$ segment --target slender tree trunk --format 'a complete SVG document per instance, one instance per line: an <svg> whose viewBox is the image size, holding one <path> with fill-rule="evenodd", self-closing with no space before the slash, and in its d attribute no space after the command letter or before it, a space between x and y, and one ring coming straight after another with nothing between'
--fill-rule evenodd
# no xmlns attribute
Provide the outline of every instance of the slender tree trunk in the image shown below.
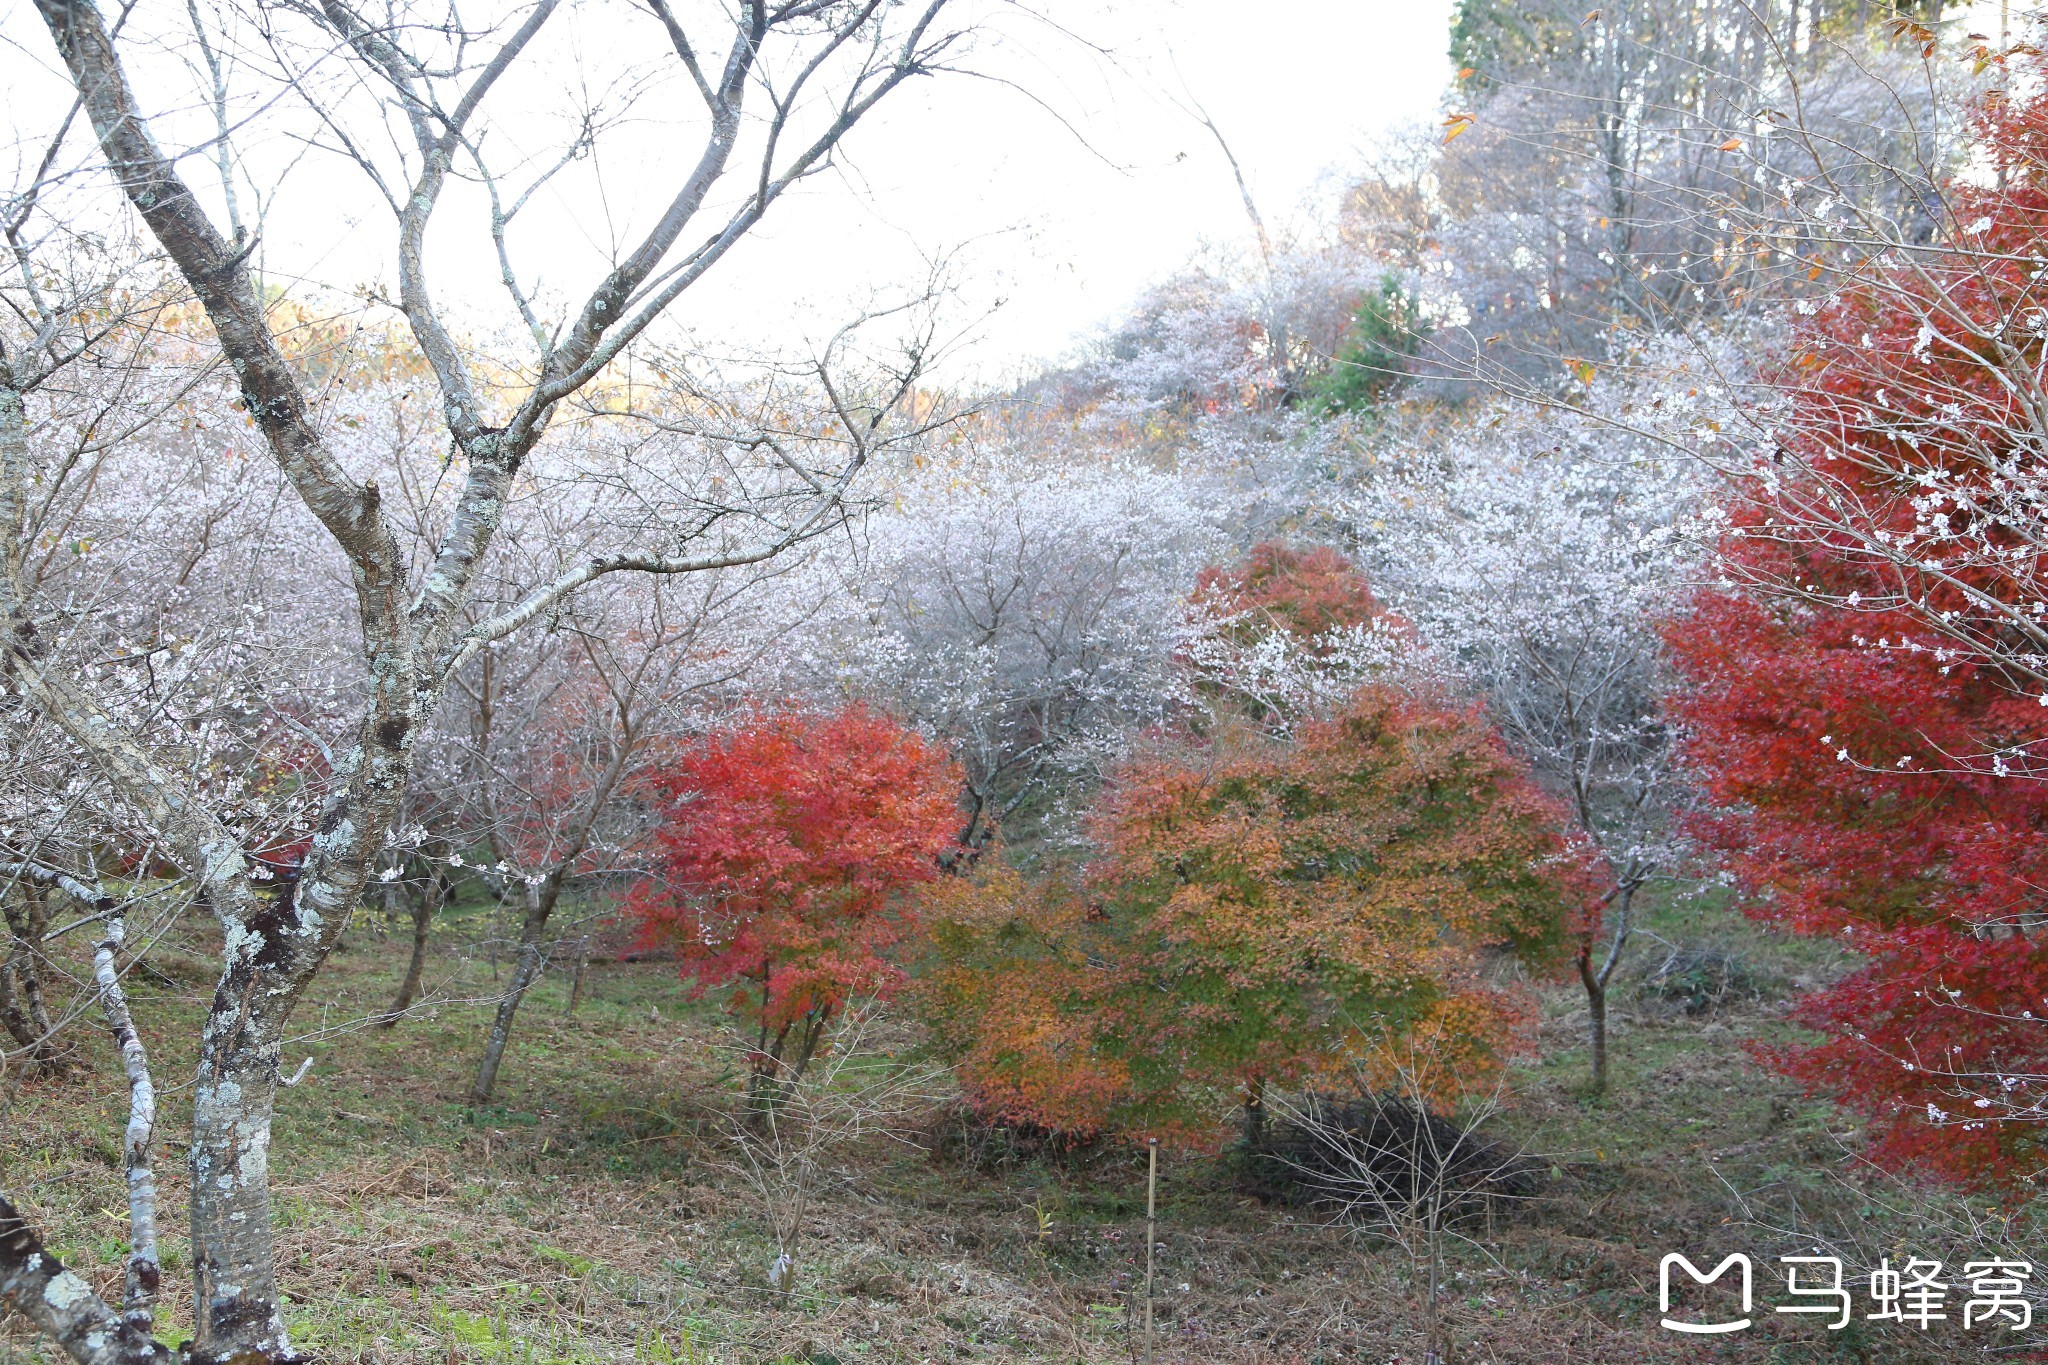
<svg viewBox="0 0 2048 1365"><path fill-rule="evenodd" d="M1429 1256L1428 1281L1428 1317L1425 1365L1442 1365L1446 1355L1446 1348L1442 1302L1442 1251L1441 1214L1442 1192L1440 1188L1432 1192L1427 1228Z"/></svg>
<svg viewBox="0 0 2048 1365"><path fill-rule="evenodd" d="M772 1123L774 1107L783 1095L779 1080L782 1070L782 1060L791 1026L786 1024L771 1037L765 1022L761 1027L747 1088L748 1121L758 1129Z"/></svg>
<svg viewBox="0 0 2048 1365"><path fill-rule="evenodd" d="M808 1012L801 1025L797 1054L788 1066L782 1080L781 1093L786 1097L803 1076L814 1057L830 1017L830 1010L819 1009Z"/></svg>
<svg viewBox="0 0 2048 1365"><path fill-rule="evenodd" d="M1589 1012L1589 1040L1591 1051L1592 1089L1594 1094L1604 1094L1608 1084L1607 1029L1607 985L1592 968L1590 954L1580 958L1580 974L1587 996Z"/></svg>
<svg viewBox="0 0 2048 1365"><path fill-rule="evenodd" d="M524 995L544 969L543 937L569 875L587 847L598 818L621 780L635 750L636 733L629 713L622 706L610 761L591 787L582 807L562 835L563 841L553 868L537 887L529 887L528 911L522 924L519 953L511 982L501 997L470 1096L475 1103L489 1102L513 1023Z"/></svg>
<svg viewBox="0 0 2048 1365"><path fill-rule="evenodd" d="M391 1028L398 1022L417 997L422 981L433 919L445 902L445 882L441 873L436 869L411 905L412 943L407 970L388 1011L378 1022L380 1028Z"/></svg>
<svg viewBox="0 0 2048 1365"><path fill-rule="evenodd" d="M130 1115L124 1138L124 1162L129 1193L130 1233L122 1308L123 1321L145 1334L155 1326L155 1308L161 1288L161 1264L157 1234L157 1188L153 1167L157 1097L146 1051L128 1008L118 960L126 939L125 919L114 913L94 954L94 974L104 1014L130 1086ZM102 896L96 909L111 908L111 902Z"/></svg>
<svg viewBox="0 0 2048 1365"><path fill-rule="evenodd" d="M797 1022L785 1026L776 1034L772 1048L757 1055L756 1082L758 1113L764 1115L790 1098L814 1058L831 1016L830 1010L812 1010ZM791 1032L798 1036L794 1058L786 1056Z"/></svg>
<svg viewBox="0 0 2048 1365"><path fill-rule="evenodd" d="M1266 1136L1266 1108L1264 1104L1264 1083L1262 1077L1254 1077L1245 1085L1245 1097L1242 1109L1243 1137L1247 1151L1255 1153L1264 1147Z"/></svg>
<svg viewBox="0 0 2048 1365"><path fill-rule="evenodd" d="M94 954L94 981L130 1085L130 1111L124 1147L130 1210L130 1245L120 1312L116 1311L47 1249L8 1199L0 1195L0 1307L12 1308L63 1345L69 1356L88 1365L171 1365L177 1354L153 1340L154 1311L161 1283L156 1234L156 1188L151 1161L155 1122L155 1091L143 1045L134 1028L121 985L117 954L125 939L124 921L116 912ZM102 911L114 908L104 895L75 883L66 889Z"/></svg>
<svg viewBox="0 0 2048 1365"><path fill-rule="evenodd" d="M568 998L565 1008L565 1014L573 1017L580 1007L584 991L589 955L590 937L587 933L578 938Z"/></svg>
<svg viewBox="0 0 2048 1365"><path fill-rule="evenodd" d="M28 1014L21 1000L21 992L16 983L20 968L12 957L5 961L0 961L0 1023L24 1054L31 1054L41 1036L30 1021Z"/></svg>
<svg viewBox="0 0 2048 1365"><path fill-rule="evenodd" d="M528 910L522 921L520 942L510 981L500 999L470 1093L471 1100L478 1103L490 1102L518 1008L531 985L540 977L545 965L544 934L564 879L564 869L560 866L539 886L529 889Z"/></svg>
<svg viewBox="0 0 2048 1365"><path fill-rule="evenodd" d="M0 901L15 944L6 966L0 968L0 1018L25 1051L31 1064L38 1069L59 1076L67 1069L43 991L45 968L44 939L48 930L48 912L44 889L26 881Z"/></svg>
<svg viewBox="0 0 2048 1365"><path fill-rule="evenodd" d="M1587 997L1589 1014L1588 1035L1591 1052L1592 1092L1596 1095L1604 1094L1608 1084L1608 993L1612 977L1624 953L1632 933L1632 900L1639 883L1632 872L1618 884L1612 896L1613 933L1603 958L1595 965L1597 942L1590 931L1582 942L1577 960L1578 972Z"/></svg>
<svg viewBox="0 0 2048 1365"><path fill-rule="evenodd" d="M500 942L502 931L503 895L494 898L487 923L487 942L492 981L496 983L500 978Z"/></svg>

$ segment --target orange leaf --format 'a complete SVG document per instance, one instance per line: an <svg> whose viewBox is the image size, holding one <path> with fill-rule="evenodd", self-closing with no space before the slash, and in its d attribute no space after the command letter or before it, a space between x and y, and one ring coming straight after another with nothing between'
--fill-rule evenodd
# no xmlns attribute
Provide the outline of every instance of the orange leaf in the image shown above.
<svg viewBox="0 0 2048 1365"><path fill-rule="evenodd" d="M1717 150L1728 152L1740 150L1743 145L1742 140L1736 137L1732 137L1718 145Z"/></svg>

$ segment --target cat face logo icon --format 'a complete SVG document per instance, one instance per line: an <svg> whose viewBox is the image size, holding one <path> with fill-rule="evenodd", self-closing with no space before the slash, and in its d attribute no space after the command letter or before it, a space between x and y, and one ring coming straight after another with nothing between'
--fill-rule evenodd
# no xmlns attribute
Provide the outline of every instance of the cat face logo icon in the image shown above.
<svg viewBox="0 0 2048 1365"><path fill-rule="evenodd" d="M1753 1268L1749 1257L1741 1252L1729 1255L1709 1272L1704 1273L1682 1254L1672 1253L1664 1256L1659 1267L1660 1311L1665 1314L1661 1325L1667 1330L1691 1334L1720 1334L1740 1331L1750 1327L1753 1301ZM1717 1281L1732 1268L1739 1268L1742 1317L1738 1320L1710 1323L1692 1323L1680 1321L1668 1316L1672 1306L1672 1270L1680 1267L1695 1284L1706 1285Z"/></svg>

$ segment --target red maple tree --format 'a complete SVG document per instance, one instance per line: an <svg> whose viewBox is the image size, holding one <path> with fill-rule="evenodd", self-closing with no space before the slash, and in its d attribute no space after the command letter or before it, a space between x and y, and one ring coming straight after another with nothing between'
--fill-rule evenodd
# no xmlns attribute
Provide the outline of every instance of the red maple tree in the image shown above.
<svg viewBox="0 0 2048 1365"><path fill-rule="evenodd" d="M1687 751L1720 808L1703 826L1752 893L1751 911L1802 933L1829 935L1867 956L1854 976L1804 999L1796 1016L1825 1040L1768 1053L1785 1070L1869 1116L1877 1156L1973 1182L2026 1182L2043 1165L2048 1076L2048 775L2039 623L2048 597L2041 510L2040 420L2016 374L2038 369L2043 355L2038 262L2048 233L2048 102L1992 103L1980 117L1981 144L2000 175L1948 187L1951 229L1939 248L1867 266L1801 325L1782 386L1789 401L1770 462L1731 505L1723 565L1739 588L1705 593L1668 637L1688 686L1678 708L1691 733Z"/></svg>
<svg viewBox="0 0 2048 1365"><path fill-rule="evenodd" d="M652 778L667 807L656 837L656 870L628 901L648 940L677 947L698 992L730 985L730 1008L757 1028L756 1079L793 1081L810 1061L832 1017L853 995L890 993L904 977L887 953L915 924L906 891L939 875L938 858L958 834L960 774L946 755L884 713L856 704L831 713L761 712L681 753Z"/></svg>
<svg viewBox="0 0 2048 1365"><path fill-rule="evenodd" d="M1279 629L1307 640L1337 629L1371 625L1384 611L1363 572L1338 551L1324 545L1301 549L1277 542L1267 542L1254 546L1241 563L1229 566L1209 566L1198 576L1194 601L1249 619L1248 631L1260 634Z"/></svg>

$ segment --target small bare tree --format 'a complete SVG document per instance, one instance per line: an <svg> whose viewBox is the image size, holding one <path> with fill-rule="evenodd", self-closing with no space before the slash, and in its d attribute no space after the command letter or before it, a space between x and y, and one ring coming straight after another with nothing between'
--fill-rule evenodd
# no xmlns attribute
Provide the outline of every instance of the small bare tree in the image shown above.
<svg viewBox="0 0 2048 1365"><path fill-rule="evenodd" d="M1301 1097L1267 1096L1283 1136L1268 1159L1277 1160L1300 1195L1361 1237L1386 1240L1401 1248L1422 1288L1425 1361L1438 1365L1448 1359L1449 1343L1445 1320L1445 1252L1452 1243L1485 1249L1474 1233L1475 1224L1490 1233L1498 1205L1523 1200L1534 1192L1533 1162L1524 1151L1506 1149L1482 1131L1503 1107L1505 1084L1470 1098L1450 1117L1437 1111L1440 1081L1430 1073L1441 1065L1413 1046L1388 1080L1379 1067L1351 1077L1360 1097L1341 1101L1316 1092Z"/></svg>
<svg viewBox="0 0 2048 1365"><path fill-rule="evenodd" d="M485 821L481 833L525 895L513 972L495 1012L469 1096L478 1104L490 1101L517 1010L563 944L549 931L572 880L625 871L648 819L629 808L648 795L640 781L649 762L702 718L695 708L716 708L721 697L738 686L786 622L762 605L761 585L744 573L699 575L682 584L661 580L621 583L562 617L556 628L528 642L554 656L538 687L532 677L512 716L499 715L496 737L487 722L471 731L481 742L472 754L486 779L474 802Z"/></svg>
<svg viewBox="0 0 2048 1365"><path fill-rule="evenodd" d="M729 1124L735 1156L727 1166L758 1198L777 1249L766 1275L770 1287L784 1296L792 1293L798 1280L800 1243L812 1201L824 1182L836 1178L831 1163L857 1141L877 1137L915 1145L913 1118L938 1095L944 1068L901 1060L887 1049L886 1017L872 1000L853 1004L837 1017L806 1069L790 1075L764 1099L751 1083ZM735 1070L754 1052L750 1046L735 1049Z"/></svg>

